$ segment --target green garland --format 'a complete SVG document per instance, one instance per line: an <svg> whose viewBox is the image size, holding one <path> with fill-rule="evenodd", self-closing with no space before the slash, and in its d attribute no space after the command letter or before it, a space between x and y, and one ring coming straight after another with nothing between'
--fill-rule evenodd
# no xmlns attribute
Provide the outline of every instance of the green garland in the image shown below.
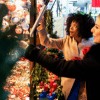
<svg viewBox="0 0 100 100"><path fill-rule="evenodd" d="M36 64L33 69L31 74L32 76L32 84L34 91L34 93L33 94L36 99L37 100L38 96L39 98L40 92L37 92L37 88L38 90L37 86L39 86L39 84L42 80L44 84L45 83L49 83L48 78L48 72L50 71L46 71L44 67L43 67L37 63ZM58 32L53 33L53 23L52 12L49 10L47 10L44 16L45 16L45 21L46 29L48 33L51 38L58 38L56 33ZM62 59L63 57L63 52L57 49L52 48L46 49L46 47L44 51L43 49L43 52L57 59L59 58ZM56 94L56 98L58 98L58 100L62 100L63 95L62 90L62 86L59 84L62 83L58 80L54 81L60 86L54 91Z"/></svg>
<svg viewBox="0 0 100 100"><path fill-rule="evenodd" d="M50 37L54 38L58 38L56 33L58 32L53 33L53 21L52 14L51 10L47 10L45 14L44 13L45 18L45 22L47 33L48 33Z"/></svg>

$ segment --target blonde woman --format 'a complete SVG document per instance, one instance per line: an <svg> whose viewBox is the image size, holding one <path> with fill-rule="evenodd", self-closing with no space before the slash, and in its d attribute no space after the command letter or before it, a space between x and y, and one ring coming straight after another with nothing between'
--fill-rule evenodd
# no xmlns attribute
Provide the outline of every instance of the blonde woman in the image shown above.
<svg viewBox="0 0 100 100"><path fill-rule="evenodd" d="M74 60L67 61L65 60L55 59L47 55L42 52L41 51L41 50L33 45L30 45L27 49L25 55L25 57L31 61L35 61L40 64L46 68L50 71L59 76L67 77L72 78L84 79L86 82L87 98L87 100L98 100L100 96L99 97L100 83L99 79L100 77L100 58L99 60L100 56L100 14L97 18L96 23L95 21L95 25L91 30L92 33L93 31L94 40L93 42L95 43L90 49L83 59L81 60L76 60L72 61ZM81 100L83 99L78 99Z"/></svg>

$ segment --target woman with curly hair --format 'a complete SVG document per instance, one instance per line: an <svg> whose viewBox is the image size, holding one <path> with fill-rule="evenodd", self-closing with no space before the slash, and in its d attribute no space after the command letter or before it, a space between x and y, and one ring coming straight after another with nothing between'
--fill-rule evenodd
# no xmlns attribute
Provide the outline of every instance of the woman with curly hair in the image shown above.
<svg viewBox="0 0 100 100"><path fill-rule="evenodd" d="M67 25L66 31L67 35L65 38L59 39L48 38L47 36L47 32L45 27L44 24L44 19L41 20L41 23L39 27L38 28L39 32L39 36L41 45L53 48L55 48L63 50L64 57L66 61L73 59L75 57L80 57L82 60L83 56L83 52L82 51L84 47L89 47L93 45L93 42L88 38L92 37L91 29L94 25L95 23L92 17L87 14L81 15L83 14L77 13L78 14L72 13L71 15L70 13L66 21ZM73 88L73 82L75 87L75 83L77 85L76 87L79 87L80 80L76 80L75 82L75 79L69 78L61 77L61 84L63 87L62 92L63 90L64 98L70 100L71 93L72 94L73 94L73 90L74 86ZM72 88L72 91L71 89Z"/></svg>

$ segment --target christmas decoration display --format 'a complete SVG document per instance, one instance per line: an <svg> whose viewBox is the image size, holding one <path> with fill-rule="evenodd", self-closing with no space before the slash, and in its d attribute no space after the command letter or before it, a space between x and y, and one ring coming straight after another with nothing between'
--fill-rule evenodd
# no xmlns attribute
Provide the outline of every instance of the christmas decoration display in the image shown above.
<svg viewBox="0 0 100 100"><path fill-rule="evenodd" d="M32 84L35 91L33 92L35 92L34 95L36 98L36 100L39 99L40 100L40 98L48 98L48 99L49 100L49 98L51 98L50 100L54 100L55 99L60 100L61 97L63 97L62 90L62 86L60 84L60 77L59 77L51 72L50 72L46 69L42 67L42 66L37 63L36 64L34 68L33 67L32 76ZM47 53L45 49L44 48L43 52ZM55 97L52 97L53 94L55 94ZM45 95L43 95L43 92L45 92ZM52 55L53 57L53 54Z"/></svg>
<svg viewBox="0 0 100 100"><path fill-rule="evenodd" d="M28 60L23 57L22 58L21 56L20 61L16 62L16 63L12 70L11 69L12 75L7 77L5 86L3 87L5 91L8 91L9 93L7 100L26 100L27 97L27 100L29 100L28 97L29 99L30 87L30 80L29 67L30 65Z"/></svg>
<svg viewBox="0 0 100 100"><path fill-rule="evenodd" d="M8 28L9 30L12 25L16 25L16 27L21 26L22 28L22 30L26 30L27 28L27 32L29 28L30 18L29 10L31 6L31 4L30 0L4 0L6 1L2 0L0 1L4 1L2 2L6 4L9 11L7 15L5 17L4 15L3 22L4 23L10 23L8 25L2 24L2 30L1 28L2 32L8 31Z"/></svg>

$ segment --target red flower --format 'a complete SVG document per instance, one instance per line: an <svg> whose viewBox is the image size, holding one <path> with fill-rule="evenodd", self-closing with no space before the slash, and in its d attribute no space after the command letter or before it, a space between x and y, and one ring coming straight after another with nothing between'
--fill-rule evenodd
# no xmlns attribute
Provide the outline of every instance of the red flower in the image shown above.
<svg viewBox="0 0 100 100"><path fill-rule="evenodd" d="M46 67L45 70L46 71L47 71Z"/></svg>
<svg viewBox="0 0 100 100"><path fill-rule="evenodd" d="M57 83L53 83L53 88L56 89L57 89Z"/></svg>
<svg viewBox="0 0 100 100"><path fill-rule="evenodd" d="M46 48L45 48L42 50L46 51Z"/></svg>
<svg viewBox="0 0 100 100"><path fill-rule="evenodd" d="M48 86L47 84L44 88L44 91L48 91Z"/></svg>
<svg viewBox="0 0 100 100"><path fill-rule="evenodd" d="M56 80L60 80L59 79L57 75L54 75L54 79Z"/></svg>
<svg viewBox="0 0 100 100"><path fill-rule="evenodd" d="M51 88L49 91L51 92L49 93L53 93L54 89L55 88Z"/></svg>
<svg viewBox="0 0 100 100"><path fill-rule="evenodd" d="M49 93L49 96L53 95L51 94L53 93Z"/></svg>
<svg viewBox="0 0 100 100"><path fill-rule="evenodd" d="M47 52L47 55L51 54L49 53L51 52Z"/></svg>
<svg viewBox="0 0 100 100"><path fill-rule="evenodd" d="M39 87L41 90L43 86L39 86Z"/></svg>
<svg viewBox="0 0 100 100"><path fill-rule="evenodd" d="M60 51L60 49L57 50Z"/></svg>
<svg viewBox="0 0 100 100"><path fill-rule="evenodd" d="M56 55L55 55L54 54L55 58L59 57Z"/></svg>
<svg viewBox="0 0 100 100"><path fill-rule="evenodd" d="M54 81L55 80L50 80L50 87L52 88Z"/></svg>
<svg viewBox="0 0 100 100"><path fill-rule="evenodd" d="M54 73L50 72L50 76L51 75Z"/></svg>
<svg viewBox="0 0 100 100"><path fill-rule="evenodd" d="M42 80L41 83L39 83L42 87L44 84Z"/></svg>
<svg viewBox="0 0 100 100"><path fill-rule="evenodd" d="M70 60L81 60L81 58L79 57L74 57L74 58Z"/></svg>
<svg viewBox="0 0 100 100"><path fill-rule="evenodd" d="M88 51L89 51L91 47L84 47L82 51L84 55L85 56Z"/></svg>
<svg viewBox="0 0 100 100"><path fill-rule="evenodd" d="M40 3L37 7L37 10L39 14L41 8L41 4Z"/></svg>

